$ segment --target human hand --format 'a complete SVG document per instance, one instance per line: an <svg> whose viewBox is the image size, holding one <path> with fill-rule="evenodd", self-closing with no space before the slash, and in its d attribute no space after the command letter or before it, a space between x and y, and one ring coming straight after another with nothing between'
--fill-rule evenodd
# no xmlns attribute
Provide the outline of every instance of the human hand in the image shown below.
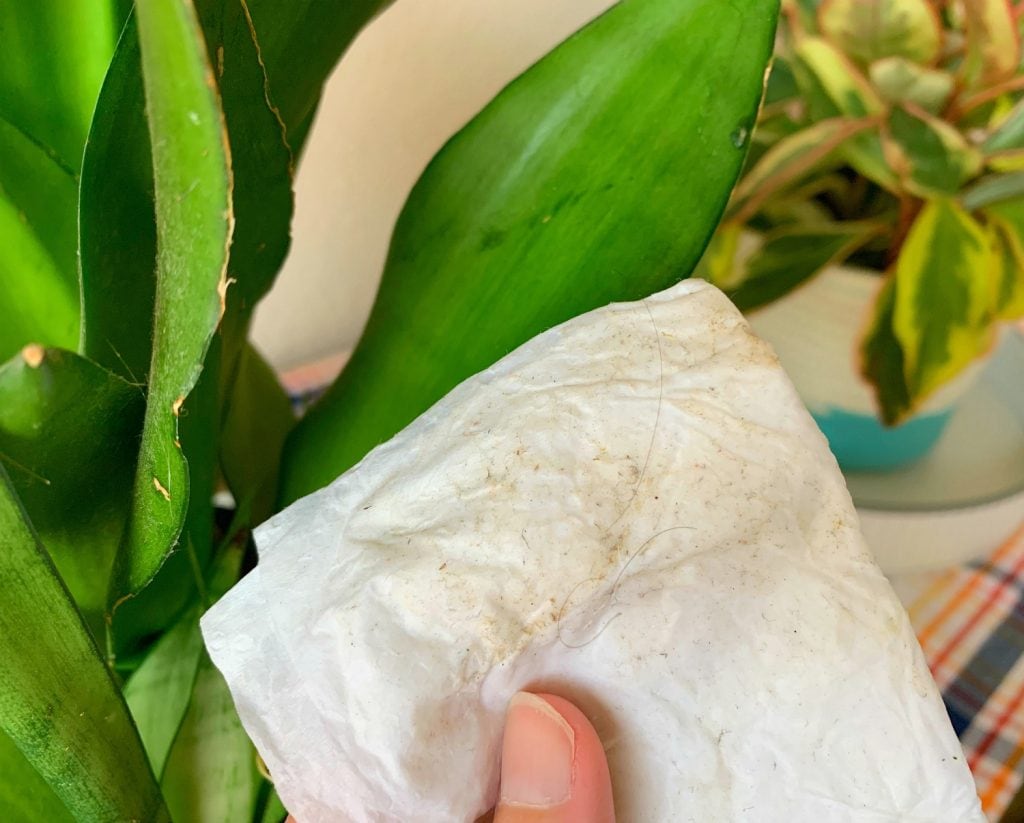
<svg viewBox="0 0 1024 823"><path fill-rule="evenodd" d="M510 700L503 741L499 800L492 823L615 823L610 777L603 747L592 725L577 707L563 698L554 695L519 692ZM287 823L297 823L290 816Z"/></svg>

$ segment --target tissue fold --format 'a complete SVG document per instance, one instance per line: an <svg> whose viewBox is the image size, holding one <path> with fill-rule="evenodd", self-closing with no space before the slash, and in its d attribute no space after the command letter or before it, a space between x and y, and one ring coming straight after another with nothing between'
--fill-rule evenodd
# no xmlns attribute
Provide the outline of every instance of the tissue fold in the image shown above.
<svg viewBox="0 0 1024 823"><path fill-rule="evenodd" d="M612 305L554 327L463 384L330 486L295 503L256 531L260 563L205 616L202 626L209 652L231 688L242 721L266 762L284 803L301 823L473 821L495 803L504 710L517 689L546 690L571 698L591 717L608 751L619 823L766 821L983 821L972 779L904 611L861 540L854 510L835 461L772 354L722 294L701 281L687 281L637 303Z"/></svg>

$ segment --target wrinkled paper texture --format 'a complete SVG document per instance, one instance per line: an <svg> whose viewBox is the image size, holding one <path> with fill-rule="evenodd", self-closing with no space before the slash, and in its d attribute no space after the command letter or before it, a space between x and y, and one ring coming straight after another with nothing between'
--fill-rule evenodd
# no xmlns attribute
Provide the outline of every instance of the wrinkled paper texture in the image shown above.
<svg viewBox="0 0 1024 823"><path fill-rule="evenodd" d="M674 821L983 821L971 777L905 613L862 542L853 506L835 462L774 356L721 293L701 281L687 281L641 302L607 306L542 334L465 383L328 487L294 504L256 531L260 564L205 616L202 627L211 656L226 678L243 721L275 779L281 798L301 823L473 821L495 803L504 710L516 689L543 689L574 699L592 719L608 751L620 823Z"/></svg>

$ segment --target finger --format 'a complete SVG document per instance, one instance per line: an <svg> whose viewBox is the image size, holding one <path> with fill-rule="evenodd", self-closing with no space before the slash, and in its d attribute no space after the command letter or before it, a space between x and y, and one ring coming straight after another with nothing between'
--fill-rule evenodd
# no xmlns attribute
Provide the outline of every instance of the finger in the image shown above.
<svg viewBox="0 0 1024 823"><path fill-rule="evenodd" d="M603 747L593 727L581 711L568 701L554 695L520 692L510 701L502 750L500 800L493 823L615 823L610 777Z"/></svg>

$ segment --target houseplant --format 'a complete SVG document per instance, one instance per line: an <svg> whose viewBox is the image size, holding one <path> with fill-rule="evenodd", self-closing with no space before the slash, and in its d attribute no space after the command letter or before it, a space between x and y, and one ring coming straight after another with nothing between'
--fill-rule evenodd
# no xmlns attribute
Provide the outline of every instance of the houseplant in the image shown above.
<svg viewBox="0 0 1024 823"><path fill-rule="evenodd" d="M1024 315L1024 89L1020 29L1024 22L1024 5L1003 0L795 0L785 3L776 57L747 168L702 267L705 274L728 291L762 334L771 340L846 468L882 468L900 465L923 455L936 441L958 395L966 390L979 361L994 347L1000 326Z"/></svg>
<svg viewBox="0 0 1024 823"><path fill-rule="evenodd" d="M417 184L399 220L377 305L356 357L322 404L298 426L275 376L245 339L253 307L268 290L287 249L292 174L325 77L354 36L388 4L384 1L140 0L72 0L59 4L6 4L0 11L6 53L0 64L0 315L0 570L0 651L0 809L5 820L277 821L284 815L239 724L224 683L203 652L196 618L255 561L249 532L284 500L329 480L463 379L547 326L610 300L635 298L687 276L702 252L742 165L761 94L777 13L774 0L748 0L741 8L708 0L653 0L616 6L521 75L443 149ZM281 492L281 457L288 461L287 487Z"/></svg>

